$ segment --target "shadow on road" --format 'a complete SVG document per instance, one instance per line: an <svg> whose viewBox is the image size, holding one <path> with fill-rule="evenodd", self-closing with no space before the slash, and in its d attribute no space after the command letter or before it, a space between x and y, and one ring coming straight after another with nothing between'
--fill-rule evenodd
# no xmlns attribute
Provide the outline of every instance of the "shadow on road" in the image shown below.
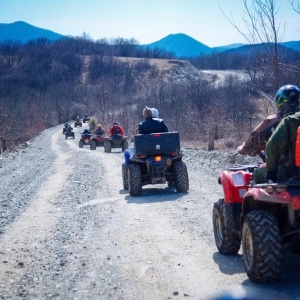
<svg viewBox="0 0 300 300"><path fill-rule="evenodd" d="M282 271L280 280L276 282L272 283L263 283L265 284L256 283L247 278L242 283L245 292L255 295L255 300L291 300L300 299L299 294L300 270L300 255L288 255L283 258L282 265ZM240 254L228 256L220 254L218 251L213 254L213 259L219 267L220 271L224 274L229 275L233 275L238 273L247 275L246 274L243 263L243 258Z"/></svg>
<svg viewBox="0 0 300 300"><path fill-rule="evenodd" d="M243 260L242 255L239 254L235 255L223 255L216 251L213 255L213 259L216 264L218 265L221 272L228 275L231 275L239 273L245 273L244 267L243 264Z"/></svg>
<svg viewBox="0 0 300 300"><path fill-rule="evenodd" d="M137 204L153 203L162 202L175 201L183 197L189 193L177 193L174 188L165 187L163 188L143 188L142 193L140 196L136 196L134 197L129 195L129 194L125 196L125 201L126 199L128 204L134 203ZM120 190L120 194L124 194L124 190Z"/></svg>

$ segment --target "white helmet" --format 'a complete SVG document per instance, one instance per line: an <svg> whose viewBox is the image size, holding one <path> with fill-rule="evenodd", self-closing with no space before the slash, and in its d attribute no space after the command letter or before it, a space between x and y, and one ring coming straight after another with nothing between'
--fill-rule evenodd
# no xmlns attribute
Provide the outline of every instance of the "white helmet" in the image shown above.
<svg viewBox="0 0 300 300"><path fill-rule="evenodd" d="M159 111L155 108L151 108L153 118L154 117L155 118L159 118Z"/></svg>

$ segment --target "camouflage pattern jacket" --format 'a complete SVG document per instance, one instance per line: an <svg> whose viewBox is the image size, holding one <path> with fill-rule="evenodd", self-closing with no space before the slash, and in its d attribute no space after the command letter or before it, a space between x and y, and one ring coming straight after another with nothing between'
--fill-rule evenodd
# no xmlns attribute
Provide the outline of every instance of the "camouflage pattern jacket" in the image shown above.
<svg viewBox="0 0 300 300"><path fill-rule="evenodd" d="M300 112L298 112L293 114L289 115L282 119L272 135L266 145L266 150L267 154L266 165L268 171L274 172L278 172L279 177L277 178L284 180L290 178L295 175L294 153L295 149L295 145L297 134L297 130L300 125ZM280 158L284 152L288 157L284 164L280 162Z"/></svg>

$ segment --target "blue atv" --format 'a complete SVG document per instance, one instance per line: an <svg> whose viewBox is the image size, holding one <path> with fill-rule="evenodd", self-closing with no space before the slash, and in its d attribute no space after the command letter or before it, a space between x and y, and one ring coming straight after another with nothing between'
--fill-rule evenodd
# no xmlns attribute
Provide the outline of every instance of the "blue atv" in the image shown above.
<svg viewBox="0 0 300 300"><path fill-rule="evenodd" d="M157 133L142 135L138 135L134 136L134 153L130 159L129 164L123 163L122 168L123 188L129 191L130 196L139 196L142 192L142 185L166 184L170 187L174 187L177 192L187 192L189 188L189 179L186 165L182 160L183 154L180 150L179 132L169 132L165 133Z"/></svg>

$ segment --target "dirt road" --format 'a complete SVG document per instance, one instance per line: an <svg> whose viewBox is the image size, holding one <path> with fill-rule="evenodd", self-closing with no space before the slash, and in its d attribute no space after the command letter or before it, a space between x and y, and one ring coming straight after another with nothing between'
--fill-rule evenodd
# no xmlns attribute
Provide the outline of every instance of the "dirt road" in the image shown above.
<svg viewBox="0 0 300 300"><path fill-rule="evenodd" d="M210 300L223 293L243 293L256 296L260 299L299 299L300 259L295 256L286 257L282 280L278 283L269 285L258 285L250 282L245 274L241 255L227 257L218 254L214 241L211 217L213 203L223 196L221 188L217 183L217 176L220 157L208 159L202 152L188 148L183 148L190 178L190 191L182 195L164 185L145 186L141 197L131 197L122 187L121 165L123 161L122 149L113 149L112 153L104 153L102 146L93 152L87 147L82 149L78 147L79 134L83 128L75 128L75 139L65 140L62 134L62 125L45 131L26 148L16 153L4 155L0 163L1 184L0 217L0 299L162 299L199 299Z"/></svg>

